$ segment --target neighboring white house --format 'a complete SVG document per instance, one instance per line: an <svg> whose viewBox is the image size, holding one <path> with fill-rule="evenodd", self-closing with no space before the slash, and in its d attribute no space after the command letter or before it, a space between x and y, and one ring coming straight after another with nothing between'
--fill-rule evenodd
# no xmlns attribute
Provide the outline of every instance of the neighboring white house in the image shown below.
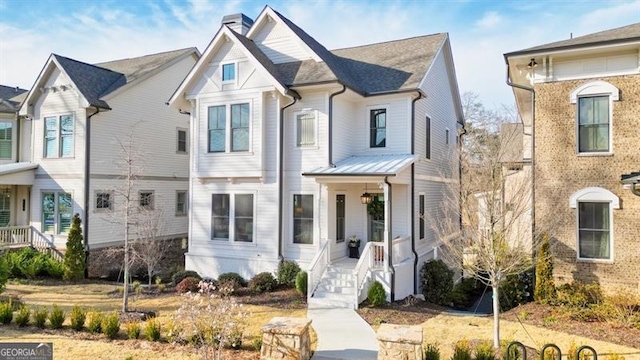
<svg viewBox="0 0 640 360"><path fill-rule="evenodd" d="M275 272L280 259L293 259L309 271L310 295L314 292L325 270L338 261L347 257L349 238L354 235L361 239L357 281L360 295L368 279L375 277L382 279L391 299L399 299L418 291L417 273L425 260L433 257L440 240L429 226L431 219L442 215L442 201L445 190L458 182L458 132L464 124L448 35L443 33L330 51L285 17L267 6L254 21L242 14L225 16L222 25L196 65L170 99L171 106L191 114L190 159L189 250L186 256L186 268L211 278L233 270L248 278L262 271ZM372 216L366 209L376 205L381 209ZM377 258L374 251L384 251L384 258ZM363 205L363 197L375 205Z"/></svg>
<svg viewBox="0 0 640 360"><path fill-rule="evenodd" d="M54 54L50 56L21 106L19 121L14 127L12 163L0 165L0 183L10 186L8 195L11 200L10 226L27 229L30 235L52 240L56 247L64 247L73 214L79 213L83 221L85 245L93 250L123 241L123 222L118 212L124 206L118 190L123 187L122 177L126 171L121 144L132 138L134 152L141 157L135 165L137 178L134 184L134 200L150 208L162 209L163 226L159 235L167 238L184 237L187 231L188 151L188 116L182 115L167 107L165 101L199 58L197 49L190 48L92 65Z"/></svg>

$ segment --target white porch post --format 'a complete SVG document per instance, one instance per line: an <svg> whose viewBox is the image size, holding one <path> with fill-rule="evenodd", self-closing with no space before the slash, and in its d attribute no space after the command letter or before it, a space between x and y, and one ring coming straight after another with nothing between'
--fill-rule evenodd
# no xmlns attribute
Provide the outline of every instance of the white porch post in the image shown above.
<svg viewBox="0 0 640 360"><path fill-rule="evenodd" d="M391 192L389 185L385 182L383 182L384 200L384 271L387 272L389 271L389 262L388 260L389 256L391 233L391 196L390 198Z"/></svg>

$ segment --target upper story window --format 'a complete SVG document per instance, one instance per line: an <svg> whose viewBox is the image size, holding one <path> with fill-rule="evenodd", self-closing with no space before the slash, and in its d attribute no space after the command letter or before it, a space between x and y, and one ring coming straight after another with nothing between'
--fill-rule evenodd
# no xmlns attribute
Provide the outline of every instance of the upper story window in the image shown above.
<svg viewBox="0 0 640 360"><path fill-rule="evenodd" d="M386 146L386 109L371 109L370 112L370 148L381 148Z"/></svg>
<svg viewBox="0 0 640 360"><path fill-rule="evenodd" d="M316 113L317 112L313 111L296 114L296 147L303 147L312 146L316 145Z"/></svg>
<svg viewBox="0 0 640 360"><path fill-rule="evenodd" d="M12 130L13 124L10 122L0 122L0 158L5 159L10 159L12 156L12 136L13 138Z"/></svg>
<svg viewBox="0 0 640 360"><path fill-rule="evenodd" d="M231 105L231 151L249 151L249 123L250 119L249 112L249 106L248 102L243 104L237 104Z"/></svg>
<svg viewBox="0 0 640 360"><path fill-rule="evenodd" d="M609 152L609 134L610 130L609 107L609 96L595 96L593 97L580 97L578 101L578 142L579 152Z"/></svg>
<svg viewBox="0 0 640 360"><path fill-rule="evenodd" d="M176 152L179 153L185 154L188 152L187 137L187 130L185 129L177 129L176 138L177 142L176 143Z"/></svg>
<svg viewBox="0 0 640 360"><path fill-rule="evenodd" d="M61 192L42 192L42 230L43 232L60 234L68 232L71 226L71 222L73 209L72 194Z"/></svg>
<svg viewBox="0 0 640 360"><path fill-rule="evenodd" d="M425 195L420 193L419 198L419 239L423 240L424 238L425 240L425 226L426 228L425 221Z"/></svg>
<svg viewBox="0 0 640 360"><path fill-rule="evenodd" d="M425 120L425 132L426 136L425 141L425 158L430 160L431 156L431 118L427 116Z"/></svg>
<svg viewBox="0 0 640 360"><path fill-rule="evenodd" d="M445 129L445 144L448 145L449 145L450 141L450 131L447 127L447 129Z"/></svg>
<svg viewBox="0 0 640 360"><path fill-rule="evenodd" d="M589 187L581 190L573 194L570 198L570 206L577 209L577 227L576 231L577 243L577 258L583 260L613 260L613 209L620 209L619 198L609 190L597 187Z"/></svg>
<svg viewBox="0 0 640 360"><path fill-rule="evenodd" d="M73 115L61 115L63 116L46 117L44 118L45 126L45 135L44 158L73 157L74 137L74 120Z"/></svg>
<svg viewBox="0 0 640 360"><path fill-rule="evenodd" d="M238 104L213 106L208 107L208 152L225 152L230 151L235 152L248 151L250 148L250 103L242 103Z"/></svg>
<svg viewBox="0 0 640 360"><path fill-rule="evenodd" d="M230 63L226 64L222 64L222 81L224 82L228 81L230 82L235 81L236 78L235 63Z"/></svg>
<svg viewBox="0 0 640 360"><path fill-rule="evenodd" d="M612 111L613 101L619 101L619 90L611 84L603 81L592 81L584 84L575 89L570 95L570 102L577 105L576 128L576 136L577 140L576 147L578 153L608 153L612 152Z"/></svg>

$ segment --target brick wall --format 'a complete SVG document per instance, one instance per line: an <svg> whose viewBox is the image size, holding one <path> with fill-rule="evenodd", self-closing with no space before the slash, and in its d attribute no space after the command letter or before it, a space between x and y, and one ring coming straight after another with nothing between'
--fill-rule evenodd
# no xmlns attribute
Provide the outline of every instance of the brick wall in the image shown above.
<svg viewBox="0 0 640 360"><path fill-rule="evenodd" d="M606 291L621 287L638 292L640 284L640 197L634 195L620 183L620 175L640 170L640 75L536 84L536 116L535 122L536 149L535 158L536 226L538 230L548 230L553 246L552 250L555 258L554 269L556 280L559 284L576 280L587 282L598 281ZM576 151L576 117L577 105L569 102L570 93L582 84L596 80L606 81L620 89L620 101L613 101L612 133L613 137L613 154L606 156L577 156ZM577 222L576 209L569 207L569 198L575 192L590 186L607 189L619 197L621 208L613 211L613 263L577 261Z"/></svg>

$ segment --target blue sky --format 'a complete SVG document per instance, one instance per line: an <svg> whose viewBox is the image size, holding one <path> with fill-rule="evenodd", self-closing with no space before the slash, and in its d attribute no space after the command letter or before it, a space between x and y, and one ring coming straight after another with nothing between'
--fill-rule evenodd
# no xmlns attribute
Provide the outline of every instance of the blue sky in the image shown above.
<svg viewBox="0 0 640 360"><path fill-rule="evenodd" d="M345 47L442 32L450 33L460 92L474 91L488 107L513 103L511 91L505 83L504 53L550 42L626 25L640 21L640 0L490 1L461 0L457 1L442 0L434 1L409 0L403 1L272 1L268 2L204 0L0 0L0 84L30 88L51 52L89 63L93 63L194 46L203 51L219 27L223 15L241 12L254 19L266 4L288 17L329 49Z"/></svg>

